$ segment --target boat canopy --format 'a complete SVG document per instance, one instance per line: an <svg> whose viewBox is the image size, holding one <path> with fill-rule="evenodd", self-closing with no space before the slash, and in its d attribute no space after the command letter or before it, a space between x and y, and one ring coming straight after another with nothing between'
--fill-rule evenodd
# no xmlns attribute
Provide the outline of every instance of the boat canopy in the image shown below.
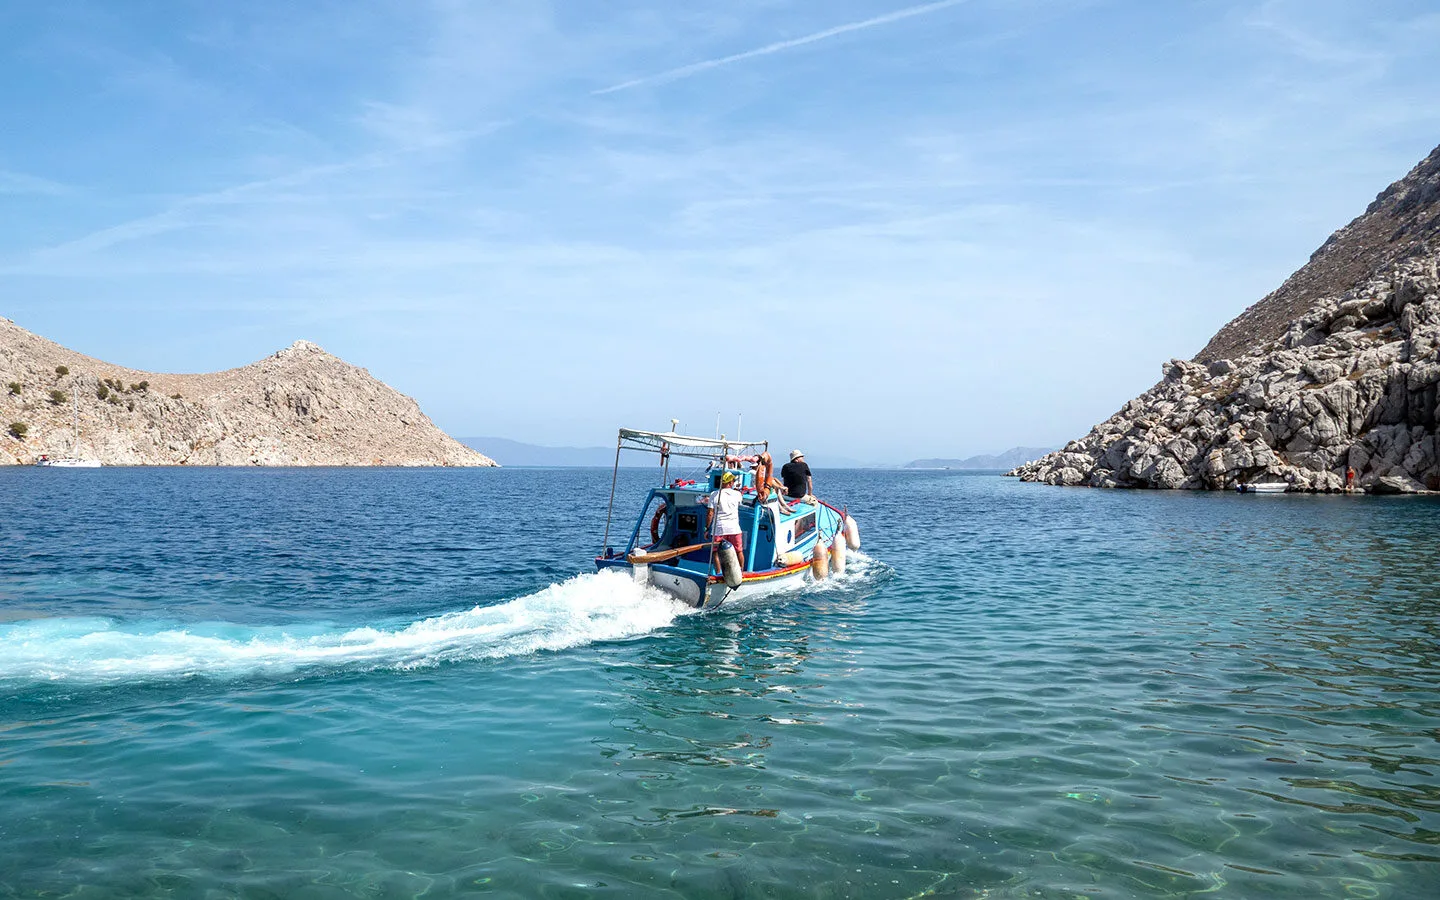
<svg viewBox="0 0 1440 900"><path fill-rule="evenodd" d="M671 456L704 459L711 459L721 456L750 456L768 449L768 440L746 441L730 440L722 436L718 438L708 438L678 434L674 432L654 432L621 428L618 437L617 450L635 450L665 453Z"/></svg>

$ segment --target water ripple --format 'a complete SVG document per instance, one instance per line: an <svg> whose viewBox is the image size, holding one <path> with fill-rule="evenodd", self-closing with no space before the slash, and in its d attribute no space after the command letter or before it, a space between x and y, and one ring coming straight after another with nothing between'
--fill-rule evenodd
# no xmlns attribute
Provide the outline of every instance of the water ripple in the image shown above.
<svg viewBox="0 0 1440 900"><path fill-rule="evenodd" d="M0 894L322 896L573 896L738 897L1096 896L1433 897L1440 866L1440 504L1425 498L1248 497L1049 489L949 472L818 472L824 493L847 504L861 523L867 546L846 578L697 615L584 571L603 527L609 471L102 471L94 474L0 471L8 509L0 540ZM653 475L625 470L621 493L635 496Z"/></svg>

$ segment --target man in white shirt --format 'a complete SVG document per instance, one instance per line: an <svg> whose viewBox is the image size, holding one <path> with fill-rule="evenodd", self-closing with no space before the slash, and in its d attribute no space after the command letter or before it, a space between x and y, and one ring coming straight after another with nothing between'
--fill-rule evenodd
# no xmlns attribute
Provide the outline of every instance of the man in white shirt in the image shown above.
<svg viewBox="0 0 1440 900"><path fill-rule="evenodd" d="M716 544L729 543L735 548L742 572L744 568L744 554L739 514L742 497L740 492L733 487L735 479L734 473L727 471L722 474L720 481L720 488L706 497L705 501L709 508L707 523Z"/></svg>

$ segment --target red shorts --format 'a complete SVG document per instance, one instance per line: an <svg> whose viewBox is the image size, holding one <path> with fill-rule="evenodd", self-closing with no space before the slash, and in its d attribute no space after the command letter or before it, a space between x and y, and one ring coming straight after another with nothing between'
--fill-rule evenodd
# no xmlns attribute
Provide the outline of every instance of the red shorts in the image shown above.
<svg viewBox="0 0 1440 900"><path fill-rule="evenodd" d="M715 542L717 545L721 543L728 543L732 545L738 555L743 555L742 535L738 534L731 534L727 535L721 535L715 536Z"/></svg>

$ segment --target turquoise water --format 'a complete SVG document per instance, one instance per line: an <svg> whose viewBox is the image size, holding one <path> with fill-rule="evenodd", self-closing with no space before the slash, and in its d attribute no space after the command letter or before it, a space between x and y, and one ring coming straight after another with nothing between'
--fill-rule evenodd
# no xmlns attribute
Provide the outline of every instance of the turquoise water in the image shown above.
<svg viewBox="0 0 1440 900"><path fill-rule="evenodd" d="M445 897L478 892L521 897L1436 897L1440 891L1440 503L1433 499L1116 492L1053 488L948 472L817 472L817 490L855 513L866 545L843 579L697 615L616 577L589 574L603 524L610 471L56 470L0 470L0 897ZM640 498L650 472L621 471L621 497Z"/></svg>

